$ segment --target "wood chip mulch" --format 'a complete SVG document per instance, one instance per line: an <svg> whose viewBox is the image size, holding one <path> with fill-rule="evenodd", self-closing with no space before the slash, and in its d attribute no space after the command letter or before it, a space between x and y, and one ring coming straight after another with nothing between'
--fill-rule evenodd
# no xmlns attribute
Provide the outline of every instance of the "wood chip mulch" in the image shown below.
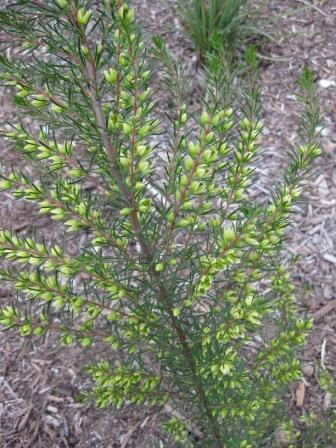
<svg viewBox="0 0 336 448"><path fill-rule="evenodd" d="M264 131L262 136L264 153L257 167L259 176L254 186L254 196L262 198L280 177L287 160L287 152L294 140L299 110L293 102L297 79L305 63L310 65L317 72L323 116L321 143L324 155L315 163L310 177L305 186L305 198L295 217L295 221L289 232L289 255L300 256L294 275L297 284L304 287L302 311L311 313L315 320L315 326L302 357L304 365L302 380L286 399L294 418L310 410L319 413L336 405L319 387L317 372L321 363L336 377L336 111L336 0L270 0L266 15L274 20L272 28L279 43L268 42L262 45L261 52L266 56L261 71ZM21 338L10 332L1 332L0 337L0 448L61 448L65 447L90 448L150 448L163 446L159 417L150 409L141 410L130 408L120 411L103 411L79 400L80 393L87 388L88 380L80 369L84 362L89 362L88 355L79 349L60 349L52 333L41 345ZM191 78L198 79L195 54L192 44L184 34L181 24L174 13L176 2L172 0L133 0L146 33L164 35L174 55L185 63ZM24 232L31 227L47 236L57 237L57 227L46 218L36 218L36 211L22 201L13 202L9 194L0 194L0 227L10 226L18 232ZM16 112L4 91L0 98L0 124L16 119ZM8 148L0 146L0 157L7 166L18 163L14 155ZM14 292L0 285L0 304L4 306L11 298Z"/></svg>

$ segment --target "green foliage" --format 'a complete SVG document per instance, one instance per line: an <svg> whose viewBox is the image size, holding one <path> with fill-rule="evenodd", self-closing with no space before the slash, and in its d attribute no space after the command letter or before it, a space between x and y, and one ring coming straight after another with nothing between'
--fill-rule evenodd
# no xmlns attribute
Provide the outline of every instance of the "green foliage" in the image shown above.
<svg viewBox="0 0 336 448"><path fill-rule="evenodd" d="M336 412L334 408L334 405L336 397L336 386L335 381L332 375L325 367L322 367L317 371L320 388L324 396L324 402L327 398L331 402L326 406L323 405L323 409L318 414L313 412L305 413L300 419L301 426L300 437L297 445L304 448L317 448L321 447L326 448L331 448L335 445L336 431Z"/></svg>
<svg viewBox="0 0 336 448"><path fill-rule="evenodd" d="M191 421L201 433L200 446L253 448L272 430L282 390L301 373L296 351L304 342L312 321L298 317L296 300L282 250L291 213L300 196L300 186L313 161L321 152L314 139L319 117L315 84L307 69L302 79L299 99L305 107L298 145L293 148L288 168L266 204L254 203L249 197L261 131L257 61L252 49L247 54L246 80L240 82L243 91L233 93L241 105L233 104L229 86L235 83L220 48L209 56L205 78L206 93L201 116L192 117L185 103L183 69L173 62L161 38L155 40L154 57L162 66L164 84L171 90L173 108L167 112L168 122L163 144L157 144L156 134L164 128L157 118L161 105L150 86L151 68L131 9L122 1L103 1L97 9L92 1L76 0L22 0L0 14L3 37L0 61L2 83L15 89L14 99L22 111L34 118L34 124L11 125L1 131L4 140L23 160L22 168L2 169L0 186L17 198L34 203L40 212L58 222L62 238L44 240L38 235L20 236L6 228L0 232L1 280L14 285L20 300L1 310L0 318L3 328L17 328L23 336L41 336L53 328L64 345L79 344L85 348L105 347L88 369L94 381L97 405L122 407L125 403L147 404L179 410L187 419L173 417L165 426L185 446L197 444L194 438L186 441ZM68 246L72 233L84 236L77 255L69 255ZM30 176L32 166L39 175L38 180Z"/></svg>
<svg viewBox="0 0 336 448"><path fill-rule="evenodd" d="M201 62L204 62L206 53L211 49L211 42L213 38L219 37L228 53L234 53L243 40L254 35L259 32L254 23L250 0L178 0L179 10L184 26L191 37L196 47Z"/></svg>
<svg viewBox="0 0 336 448"><path fill-rule="evenodd" d="M309 413L301 417L302 428L300 433L301 437L299 438L297 446L304 448L333 448L335 444L336 430L336 413L333 409L326 411L322 414Z"/></svg>

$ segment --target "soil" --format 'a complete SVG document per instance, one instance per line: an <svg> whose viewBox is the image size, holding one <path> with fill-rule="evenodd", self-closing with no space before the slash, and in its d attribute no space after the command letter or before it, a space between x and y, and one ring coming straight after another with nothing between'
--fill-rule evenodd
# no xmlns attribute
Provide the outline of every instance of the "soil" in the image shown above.
<svg viewBox="0 0 336 448"><path fill-rule="evenodd" d="M302 381L284 398L294 418L311 411L321 414L336 405L319 386L317 373L322 363L336 379L336 186L336 5L335 0L270 0L261 21L273 20L271 29L277 43L265 40L261 47L262 59L261 77L264 131L262 137L264 151L257 168L258 178L254 184L253 195L262 199L280 178L288 157L288 151L294 140L298 113L294 100L297 79L304 65L309 64L317 73L323 116L323 128L321 136L323 155L315 164L305 187L305 197L295 216L295 221L288 234L289 254L300 257L293 274L297 284L305 287L301 310L315 316L315 325L302 356L304 366ZM150 448L173 445L165 440L160 427L161 416L153 409L126 408L121 411L101 410L79 399L81 393L88 386L88 379L80 369L84 362L90 362L89 354L77 348L60 349L52 332L41 344L21 338L10 332L1 332L0 337L0 448L61 448L65 447L88 448ZM187 38L177 17L175 0L132 0L148 38L154 34L163 34L174 56L185 64L191 81L195 83L199 77L196 54L191 41ZM0 195L0 227L22 232L29 229L57 240L57 225L45 217L38 217L35 209L23 201L13 201L9 194ZM17 120L16 109L11 103L7 92L3 91L0 97L0 128L5 122ZM6 170L19 163L14 153L1 142L0 155ZM14 297L14 291L0 285L0 304L4 305ZM197 109L198 100L196 95L191 100ZM72 250L76 250L79 241L74 240Z"/></svg>

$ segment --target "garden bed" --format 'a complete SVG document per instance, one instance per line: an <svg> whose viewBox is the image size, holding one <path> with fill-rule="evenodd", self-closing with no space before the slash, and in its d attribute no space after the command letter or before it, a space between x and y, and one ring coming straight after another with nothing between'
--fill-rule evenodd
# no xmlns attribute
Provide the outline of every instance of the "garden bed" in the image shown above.
<svg viewBox="0 0 336 448"><path fill-rule="evenodd" d="M315 164L310 178L306 183L304 200L295 217L295 223L289 231L289 253L300 258L293 275L297 285L303 288L302 312L310 312L315 318L315 326L302 356L304 377L284 399L294 419L311 410L321 414L335 404L318 385L317 371L321 363L336 377L336 248L336 49L335 44L336 6L334 0L311 0L309 9L304 7L306 2L295 0L271 0L265 15L275 20L272 31L279 43L263 41L260 51L263 56L261 71L264 128L262 139L264 151L257 167L258 176L253 189L254 198L263 198L277 178L281 177L295 133L294 123L298 122L297 109L293 104L296 81L304 65L309 64L317 73L323 116L322 146L324 154ZM155 409L126 408L122 411L99 411L92 405L80 401L80 393L87 388L88 380L79 367L90 361L86 352L80 349L60 349L52 332L41 345L21 338L10 332L2 332L0 338L0 447L17 448L39 447L118 448L138 448L167 446L160 427L160 418ZM173 54L186 65L188 75L195 84L192 90L196 94L189 100L197 111L197 82L199 78L199 69L192 43L186 38L175 11L175 0L133 0L147 35L163 34ZM0 199L0 228L10 228L21 234L32 228L37 234L57 238L57 224L45 217L38 217L35 209L23 201L13 202L9 194L2 193ZM0 99L0 124L17 120L15 108L4 91ZM19 163L14 152L1 145L0 159L8 166ZM13 297L13 291L0 285L1 306ZM75 252L79 241L74 239L72 248ZM165 96L161 100L164 108Z"/></svg>

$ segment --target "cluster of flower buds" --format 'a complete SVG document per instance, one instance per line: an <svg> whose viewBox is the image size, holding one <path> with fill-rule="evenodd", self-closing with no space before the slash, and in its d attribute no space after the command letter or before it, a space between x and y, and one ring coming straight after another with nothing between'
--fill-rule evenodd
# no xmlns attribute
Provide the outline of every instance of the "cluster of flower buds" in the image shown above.
<svg viewBox="0 0 336 448"><path fill-rule="evenodd" d="M86 10L86 9L82 7L77 12L77 20L80 25L85 29L87 27L90 20L92 16L92 10Z"/></svg>

